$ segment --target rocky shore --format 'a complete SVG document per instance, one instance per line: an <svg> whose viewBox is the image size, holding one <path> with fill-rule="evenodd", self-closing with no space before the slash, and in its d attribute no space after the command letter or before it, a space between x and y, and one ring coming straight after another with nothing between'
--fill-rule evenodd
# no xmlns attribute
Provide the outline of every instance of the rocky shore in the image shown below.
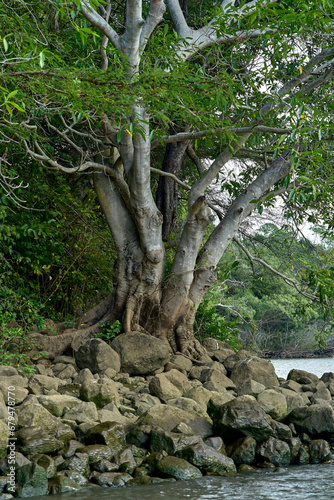
<svg viewBox="0 0 334 500"><path fill-rule="evenodd" d="M71 351L51 359L36 360L35 373L27 376L12 367L0 366L0 499L62 493L89 487L111 487L197 478L207 475L222 475L261 468L272 468L294 464L320 463L334 459L334 373L326 373L319 379L316 375L299 370L291 370L286 380L278 379L271 363L244 350L235 353L227 344L211 339L204 341L208 353L195 361L180 354L171 355L167 346L157 339L141 333L129 333L118 336L110 345L99 339L72 343Z"/></svg>

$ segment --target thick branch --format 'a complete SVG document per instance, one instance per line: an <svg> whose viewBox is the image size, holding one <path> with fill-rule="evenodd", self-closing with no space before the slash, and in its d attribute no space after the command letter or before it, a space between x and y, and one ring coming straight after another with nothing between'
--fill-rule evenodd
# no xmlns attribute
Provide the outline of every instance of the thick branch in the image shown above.
<svg viewBox="0 0 334 500"><path fill-rule="evenodd" d="M118 50L122 51L122 48L119 35L114 31L106 20L94 10L92 6L87 1L83 0L81 2L81 11L85 18L95 27L101 30L101 31L111 42Z"/></svg>
<svg viewBox="0 0 334 500"><path fill-rule="evenodd" d="M144 25L141 32L140 39L140 49L142 52L145 48L147 42L155 28L163 19L163 16L166 10L166 8L164 0L151 0L150 9Z"/></svg>

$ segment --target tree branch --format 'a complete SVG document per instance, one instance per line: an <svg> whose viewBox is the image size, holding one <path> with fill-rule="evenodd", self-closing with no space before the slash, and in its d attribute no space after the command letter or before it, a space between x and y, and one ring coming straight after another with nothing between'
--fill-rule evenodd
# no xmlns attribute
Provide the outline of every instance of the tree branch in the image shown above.
<svg viewBox="0 0 334 500"><path fill-rule="evenodd" d="M101 31L110 41L115 47L123 53L119 35L113 29L105 19L95 11L91 5L87 1L83 0L81 2L81 11L85 18L95 27L101 30Z"/></svg>
<svg viewBox="0 0 334 500"><path fill-rule="evenodd" d="M315 296L307 293L300 289L299 284L294 280L281 273L275 269L263 260L259 258L252 256L246 247L235 237L232 239L237 243L247 256L250 262L258 262L262 265L268 269L273 273L280 277L284 280L286 284L296 289L298 293L299 293L308 299L319 302L319 299Z"/></svg>
<svg viewBox="0 0 334 500"><path fill-rule="evenodd" d="M163 19L163 16L166 10L166 8L164 0L151 0L150 9L144 25L141 32L140 39L140 49L142 52L145 48L147 42L155 28Z"/></svg>

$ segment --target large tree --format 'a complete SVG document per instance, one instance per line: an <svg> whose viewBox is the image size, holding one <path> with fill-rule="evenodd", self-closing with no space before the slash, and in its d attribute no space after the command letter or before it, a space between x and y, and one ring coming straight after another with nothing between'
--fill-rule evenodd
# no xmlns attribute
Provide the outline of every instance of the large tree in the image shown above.
<svg viewBox="0 0 334 500"><path fill-rule="evenodd" d="M22 156L30 169L33 161L60 172L91 176L96 194L114 240L118 258L112 294L80 320L80 328L98 329L98 322L121 320L125 332L143 329L170 344L173 350L196 356L202 349L192 334L195 313L205 294L216 279L215 269L229 244L254 210L262 211L265 205L273 205L279 196L284 200L287 216L301 221L306 213L312 218L324 207L323 217L330 219L333 199L330 187L333 178L332 155L334 48L331 1L312 0L308 3L276 0L179 2L179 0L123 1L76 0L72 2L36 2L35 10L21 1L22 11L14 1L2 8L12 22L20 26L21 37L10 32L10 21L2 37L4 63L0 82L3 94L2 157L10 161L10 146L23 147ZM178 188L181 193L183 214L187 212L179 238L170 237L178 210ZM166 267L166 248L173 253L172 265ZM31 32L38 28L36 38ZM160 175L158 188L155 178Z"/></svg>

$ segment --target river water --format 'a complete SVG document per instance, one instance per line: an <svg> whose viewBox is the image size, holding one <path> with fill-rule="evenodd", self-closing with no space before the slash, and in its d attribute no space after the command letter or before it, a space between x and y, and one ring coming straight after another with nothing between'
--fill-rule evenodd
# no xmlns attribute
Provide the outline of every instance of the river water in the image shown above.
<svg viewBox="0 0 334 500"><path fill-rule="evenodd" d="M99 500L316 500L334 500L334 462L326 464L298 466L292 466L271 471L258 470L254 472L228 475L223 477L207 477L191 481L167 482L146 486L131 486L119 488L87 488L75 493L69 493L45 497L31 497L31 499L74 500L90 500L94 497ZM271 360L278 376L285 378L293 367L314 373L320 377L325 372L334 372L334 358L320 358L316 359L289 359Z"/></svg>

